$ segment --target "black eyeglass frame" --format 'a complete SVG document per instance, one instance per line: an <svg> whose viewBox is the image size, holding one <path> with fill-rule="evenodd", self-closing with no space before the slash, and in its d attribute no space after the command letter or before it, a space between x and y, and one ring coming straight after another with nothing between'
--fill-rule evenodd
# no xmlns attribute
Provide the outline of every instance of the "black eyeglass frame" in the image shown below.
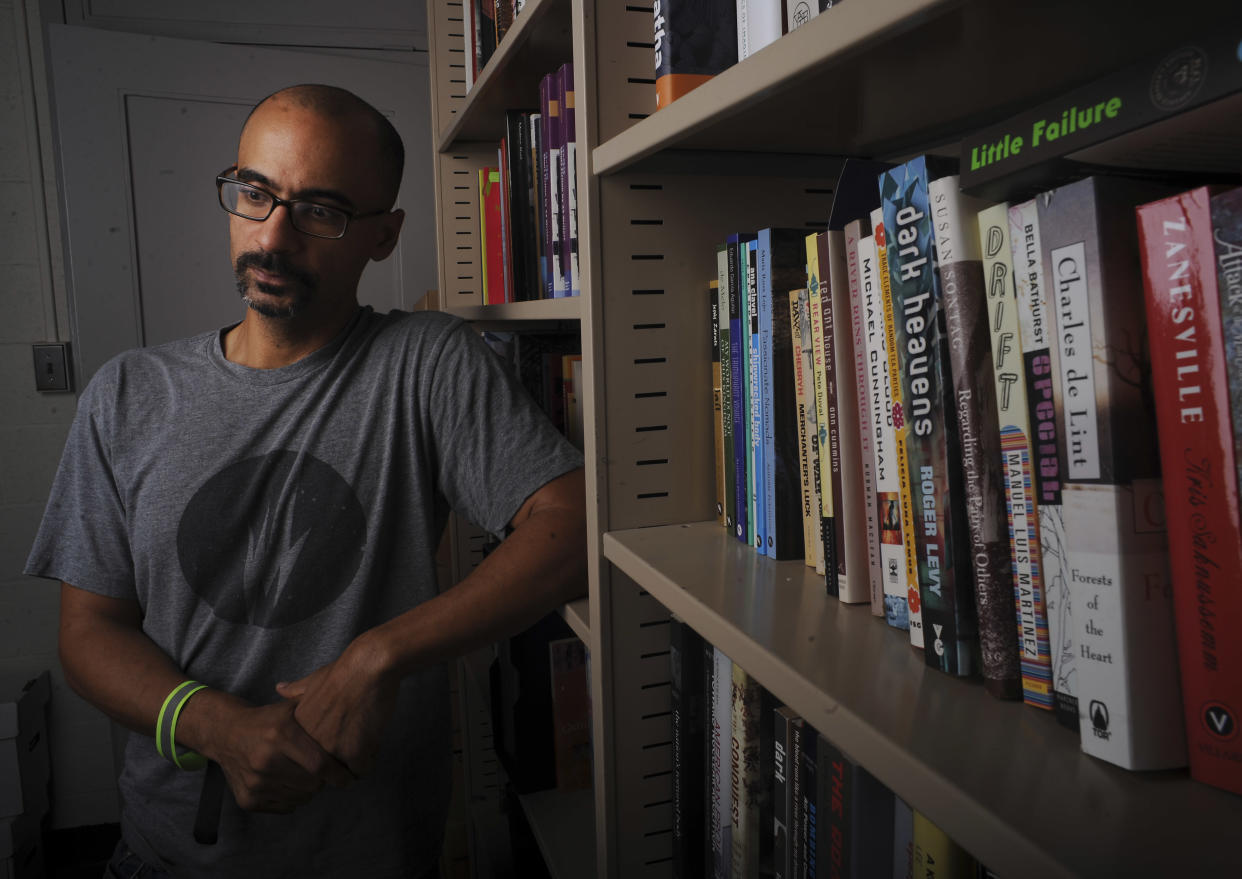
<svg viewBox="0 0 1242 879"><path fill-rule="evenodd" d="M231 165L215 177L219 204L229 214L257 222L265 222L278 206L286 206L289 210L290 225L298 232L314 237L329 240L338 240L343 238L353 220L367 218L388 213L390 209L382 209L366 212L353 212L346 209L305 199L286 200L280 198L257 185L228 176L229 172L236 171L237 165ZM307 231L298 227L294 221L293 207L297 204L308 204L344 215L345 223L340 233L336 235L324 235ZM270 198L272 202L266 215L260 218L243 214L229 207L225 202L222 189L225 183L231 183L257 190Z"/></svg>

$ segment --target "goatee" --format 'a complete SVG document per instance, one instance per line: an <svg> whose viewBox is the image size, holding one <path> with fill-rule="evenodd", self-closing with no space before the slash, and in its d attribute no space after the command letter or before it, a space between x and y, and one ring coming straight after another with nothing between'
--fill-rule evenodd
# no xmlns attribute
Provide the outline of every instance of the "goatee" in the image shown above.
<svg viewBox="0 0 1242 879"><path fill-rule="evenodd" d="M242 299L249 308L266 317L281 319L288 319L297 316L312 300L318 284L317 276L292 264L287 258L279 254L252 251L241 254L236 260L234 266L237 288ZM250 269L257 269L267 274L280 276L283 283L276 285L251 280L246 273ZM254 291L283 299L283 303L276 303L265 297L255 297Z"/></svg>

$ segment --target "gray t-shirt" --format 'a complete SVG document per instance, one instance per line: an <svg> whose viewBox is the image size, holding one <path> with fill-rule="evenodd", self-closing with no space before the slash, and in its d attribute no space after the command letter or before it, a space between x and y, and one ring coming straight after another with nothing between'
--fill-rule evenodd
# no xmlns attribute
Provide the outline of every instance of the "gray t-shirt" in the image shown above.
<svg viewBox="0 0 1242 879"><path fill-rule="evenodd" d="M375 314L368 307L328 346L285 368L256 371L224 359L220 331L121 355L104 366L84 391L26 572L140 604L144 631L189 677L260 704L277 701L275 683L296 680L338 657L354 637L437 594L434 554L451 508L491 532L500 533L525 500L545 483L581 465L581 455L563 440L487 346L461 321L434 312ZM179 771L157 755L152 737L131 734L121 781L124 836L140 857L179 876L408 876L426 868L437 853L451 787L447 668L440 664L406 680L375 771L344 790L329 789L289 816L244 813L227 796L216 846L200 846L191 833L203 775Z"/></svg>

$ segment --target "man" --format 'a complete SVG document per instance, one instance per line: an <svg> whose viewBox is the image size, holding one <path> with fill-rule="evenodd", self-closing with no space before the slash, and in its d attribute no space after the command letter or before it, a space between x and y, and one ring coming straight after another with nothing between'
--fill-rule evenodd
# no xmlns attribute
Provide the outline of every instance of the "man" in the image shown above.
<svg viewBox="0 0 1242 879"><path fill-rule="evenodd" d="M378 315L356 303L357 282L367 263L390 255L404 218L393 206L401 175L401 140L381 114L348 92L324 86L296 86L261 101L243 127L236 163L216 181L230 224L231 251L246 317L232 328L122 355L103 367L84 392L27 571L62 581L60 651L66 678L76 691L132 730L121 780L123 838L112 867L119 875L232 876L419 876L435 868L450 788L447 660L529 624L585 587L585 532L581 457L560 438L466 325L438 313ZM506 539L467 579L439 594L433 556L450 507ZM204 777L164 759L192 751L221 768L228 787L214 845L196 842L193 832Z"/></svg>

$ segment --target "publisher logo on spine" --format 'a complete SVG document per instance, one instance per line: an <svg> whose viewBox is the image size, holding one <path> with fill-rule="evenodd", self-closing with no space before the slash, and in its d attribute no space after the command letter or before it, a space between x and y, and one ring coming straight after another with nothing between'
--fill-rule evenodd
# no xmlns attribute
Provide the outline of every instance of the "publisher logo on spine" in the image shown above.
<svg viewBox="0 0 1242 879"><path fill-rule="evenodd" d="M1153 73L1149 91L1150 98L1154 106L1166 112L1179 109L1193 99L1204 82L1207 72L1207 57L1200 48L1189 46L1173 52L1163 60Z"/></svg>
<svg viewBox="0 0 1242 879"><path fill-rule="evenodd" d="M1109 712L1106 704L1098 700L1091 700L1088 710L1092 726L1092 731L1096 738L1107 741L1111 736L1109 729Z"/></svg>
<svg viewBox="0 0 1242 879"><path fill-rule="evenodd" d="M1220 702L1209 702L1203 706L1201 713L1201 720L1204 726L1213 737L1222 741L1227 741L1236 737L1238 733L1237 715L1230 707Z"/></svg>

